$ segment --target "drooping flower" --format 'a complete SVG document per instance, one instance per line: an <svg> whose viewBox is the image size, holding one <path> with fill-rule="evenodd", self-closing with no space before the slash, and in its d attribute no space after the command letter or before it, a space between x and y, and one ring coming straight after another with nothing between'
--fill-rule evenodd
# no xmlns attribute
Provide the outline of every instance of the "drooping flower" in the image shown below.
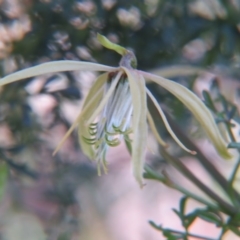
<svg viewBox="0 0 240 240"><path fill-rule="evenodd" d="M172 130L163 111L157 101L146 86L145 79L153 81L173 94L190 110L205 130L208 136L221 156L227 159L231 157L226 146L227 146L220 133L210 112L199 98L192 92L185 87L175 82L156 75L141 71L136 69L137 63L135 56L132 52L118 45L111 42L103 36L98 34L98 40L106 48L116 51L122 56L119 67L111 67L99 64L89 62L73 61L55 61L28 68L14 73L0 79L0 86L14 82L23 79L49 73L78 70L93 71L104 72L96 80L84 101L83 108L71 127L63 138L54 152L54 154L59 150L64 142L76 127L78 126L79 142L83 151L89 158L97 161L99 175L102 169L107 172L106 154L109 148L117 146L123 139L131 152L132 159L133 173L138 183L143 186L142 174L145 156L145 150L147 143L148 123L157 141L163 146L167 146L157 131L150 113L147 107L147 96L153 102L169 133L182 149L192 154L196 153L185 147Z"/></svg>

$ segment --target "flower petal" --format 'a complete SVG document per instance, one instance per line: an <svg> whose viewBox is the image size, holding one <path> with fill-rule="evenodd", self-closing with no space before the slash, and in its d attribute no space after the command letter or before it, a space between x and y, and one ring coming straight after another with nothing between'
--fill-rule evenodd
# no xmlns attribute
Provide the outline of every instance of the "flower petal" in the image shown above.
<svg viewBox="0 0 240 240"><path fill-rule="evenodd" d="M133 123L132 121L133 129L133 137L132 156L133 172L136 179L142 188L143 184L144 186L142 178L145 155L145 151L147 140L147 106L145 86L145 81L143 77L134 70L130 70L124 67L122 67L127 75L129 82L133 105Z"/></svg>
<svg viewBox="0 0 240 240"><path fill-rule="evenodd" d="M185 147L181 141L180 141L171 128L171 126L170 126L166 117L160 106L154 97L148 89L146 89L148 95L157 109L163 121L165 126L167 129L169 133L181 148L188 152L192 154L196 154L196 152L194 151L192 151Z"/></svg>
<svg viewBox="0 0 240 240"><path fill-rule="evenodd" d="M102 86L105 82L107 78L107 73L101 75L100 76L94 84L89 92L89 93L85 100L82 111L80 113L76 119L67 132L61 140L55 149L53 153L54 156L56 154L73 131L74 129L77 125L81 126L81 135L86 133L86 135L87 136L83 135L88 138L89 134L88 129L85 125L83 126L84 117L88 116L89 111L92 114L96 107L95 106L99 101L102 96L103 91ZM91 148L91 146L83 141L84 140L80 141L81 138L79 136L79 140L82 147L83 153L87 152L91 151L87 148ZM89 153L85 155L89 156ZM94 91L94 96L93 94Z"/></svg>
<svg viewBox="0 0 240 240"><path fill-rule="evenodd" d="M152 132L156 139L159 143L161 145L164 147L167 147L168 146L166 142L162 139L158 132L154 123L154 121L149 111L148 110L147 115L148 122Z"/></svg>
<svg viewBox="0 0 240 240"><path fill-rule="evenodd" d="M122 71L119 71L116 77L114 78L112 83L111 84L111 85L106 94L102 100L97 108L92 115L88 120L87 123L90 124L92 123L102 110L107 103L109 99L114 92L121 76L122 75Z"/></svg>
<svg viewBox="0 0 240 240"><path fill-rule="evenodd" d="M232 158L231 154L228 152L227 145L220 133L217 126L211 113L204 104L195 94L185 87L177 83L167 79L148 73L142 71L138 71L145 77L155 82L170 92L178 98L193 114L200 123L213 143L215 147L219 153L222 157L227 159Z"/></svg>
<svg viewBox="0 0 240 240"><path fill-rule="evenodd" d="M77 61L63 60L61 61L56 61L44 63L39 65L27 68L8 75L7 76L0 79L0 86L14 82L20 80L44 74L57 72L70 71L78 70L91 71L113 71L119 69L117 68L111 67L95 63Z"/></svg>
<svg viewBox="0 0 240 240"><path fill-rule="evenodd" d="M99 104L99 103L103 96L103 87L106 82L108 78L108 72L104 74L100 75L96 81L91 88L87 96L84 101L83 108L83 112L79 121L78 133L79 137L79 142L83 151L83 153L91 159L95 158L94 157L94 154L92 146L88 144L84 141L83 137L87 138L91 138L88 127L86 127L86 123L91 116L92 116L96 109ZM102 89L101 94L99 94L96 98L96 93L97 93L99 89ZM89 108L88 104L93 98L94 100ZM84 110L88 107L88 110Z"/></svg>

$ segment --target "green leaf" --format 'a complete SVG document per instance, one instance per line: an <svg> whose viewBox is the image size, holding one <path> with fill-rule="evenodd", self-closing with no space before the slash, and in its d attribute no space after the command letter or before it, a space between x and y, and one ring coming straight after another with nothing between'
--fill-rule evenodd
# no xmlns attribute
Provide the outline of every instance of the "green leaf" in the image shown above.
<svg viewBox="0 0 240 240"><path fill-rule="evenodd" d="M183 221L185 220L183 219L184 217L178 210L174 209L172 209L175 214Z"/></svg>
<svg viewBox="0 0 240 240"><path fill-rule="evenodd" d="M162 231L163 229L161 225L158 225L152 221L149 221L149 224L156 229Z"/></svg>
<svg viewBox="0 0 240 240"><path fill-rule="evenodd" d="M149 166L145 165L144 170L145 170L144 174L144 178L149 179L157 180L161 182L165 182L165 177L162 175L158 173L151 168Z"/></svg>
<svg viewBox="0 0 240 240"><path fill-rule="evenodd" d="M221 226L222 224L222 220L220 216L215 212L212 212L207 209L205 210L201 210L197 211L197 213L198 217L208 222L214 223L218 226Z"/></svg>
<svg viewBox="0 0 240 240"><path fill-rule="evenodd" d="M180 237L173 235L175 234L172 234L171 230L167 230L165 229L162 231L164 236L167 237L168 240L176 240L180 238L182 236L178 236Z"/></svg>
<svg viewBox="0 0 240 240"><path fill-rule="evenodd" d="M208 92L204 90L202 93L204 100L206 106L214 112L216 112L216 109L213 102L211 97L209 93L210 92Z"/></svg>
<svg viewBox="0 0 240 240"><path fill-rule="evenodd" d="M185 214L185 209L188 198L187 196L183 196L185 197L181 198L180 203L180 212L183 217Z"/></svg>
<svg viewBox="0 0 240 240"><path fill-rule="evenodd" d="M165 229L160 225L158 225L152 221L149 221L149 224L156 229L162 232L165 237L167 237L168 240L176 240L179 238L177 237L173 234L171 229Z"/></svg>
<svg viewBox="0 0 240 240"><path fill-rule="evenodd" d="M219 95L219 99L223 107L225 113L229 112L228 111L228 106L229 104L226 99L223 95Z"/></svg>
<svg viewBox="0 0 240 240"><path fill-rule="evenodd" d="M179 205L180 211L178 211L175 209L172 210L178 215L178 217L181 219L182 223L182 224L187 230L189 226L190 226L197 216L197 213L196 212L186 215L185 214L186 205L188 198L189 197L185 196L181 198L180 203L180 207Z"/></svg>
<svg viewBox="0 0 240 240"><path fill-rule="evenodd" d="M190 214L186 216L185 217L185 227L188 229L197 217L198 216L194 214Z"/></svg>

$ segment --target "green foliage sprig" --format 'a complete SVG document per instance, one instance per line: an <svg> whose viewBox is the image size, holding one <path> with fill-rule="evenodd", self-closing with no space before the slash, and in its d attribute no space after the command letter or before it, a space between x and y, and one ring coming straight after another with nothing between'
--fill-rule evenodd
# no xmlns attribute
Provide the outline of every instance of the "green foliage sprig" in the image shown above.
<svg viewBox="0 0 240 240"><path fill-rule="evenodd" d="M179 218L185 231L177 231L173 229L166 228L151 221L149 222L153 227L162 232L165 237L170 240L177 240L182 239L186 240L190 237L194 237L198 239L211 240L221 240L226 233L230 231L240 237L240 232L239 228L240 224L240 194L235 188L234 184L237 179L237 173L240 166L240 157L238 159L232 170L229 179L226 179L204 154L186 135L178 126L171 117L167 115L171 126L185 144L197 152L196 159L205 169L213 180L214 179L222 190L229 201L227 201L220 196L215 189L213 189L205 184L200 180L177 158L168 153L166 149L160 148L162 156L167 163L171 165L187 178L212 201L207 200L201 196L197 195L183 186L176 182L164 171L160 173L154 170L149 166L145 166L145 172L144 177L150 179L158 181L184 194L179 203L179 210L173 209L173 210ZM232 120L239 122L239 117L236 105L227 100L220 92L218 84L214 80L211 91L216 93L214 97L207 91L203 91L204 103L212 112L215 116L216 122L224 124L231 141L228 146L230 148L235 148L240 155L240 143L236 141L233 131L234 124ZM197 218L199 218L207 222L215 224L215 226L221 230L218 238L214 239L189 233L189 229L192 224ZM193 199L204 205L205 207L196 209L190 213L186 213L185 211L188 199Z"/></svg>

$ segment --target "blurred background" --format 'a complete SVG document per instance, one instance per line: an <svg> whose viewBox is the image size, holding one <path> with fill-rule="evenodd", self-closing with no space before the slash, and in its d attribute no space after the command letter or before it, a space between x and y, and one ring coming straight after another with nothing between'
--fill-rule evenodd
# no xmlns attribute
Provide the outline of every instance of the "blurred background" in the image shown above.
<svg viewBox="0 0 240 240"><path fill-rule="evenodd" d="M109 163L109 174L97 177L96 165L88 160L82 153L78 143L77 132L73 133L56 156L52 157L52 152L81 109L82 100L96 77L96 73L78 71L45 75L25 80L0 88L0 239L7 240L93 240L127 240L166 239L148 224L149 219L181 231L181 224L171 209L177 207L181 194L161 184L146 180L146 186L141 190L131 175L130 157L123 144L110 151L107 157ZM217 82L225 97L230 101L236 104L240 91L240 0L234 0L86 0L0 0L0 76L4 76L12 72L45 62L63 59L96 62L117 67L120 58L118 54L102 48L96 39L96 33L100 33L117 43L134 51L138 61L138 68L166 76L186 86L194 91L201 97L202 90L209 90L213 82ZM213 161L226 176L231 165L220 159L191 115L172 95L150 82L148 86L164 108ZM172 176L186 186L188 183L158 154L158 145L149 133L149 147L145 161L157 169L164 169ZM158 129L170 145L170 151L185 161L200 178L208 180L200 166L195 163L194 159L176 147L160 121L156 121ZM192 231L211 237L216 236L219 231L215 226L199 220L193 224ZM196 203L189 204L194 207Z"/></svg>

